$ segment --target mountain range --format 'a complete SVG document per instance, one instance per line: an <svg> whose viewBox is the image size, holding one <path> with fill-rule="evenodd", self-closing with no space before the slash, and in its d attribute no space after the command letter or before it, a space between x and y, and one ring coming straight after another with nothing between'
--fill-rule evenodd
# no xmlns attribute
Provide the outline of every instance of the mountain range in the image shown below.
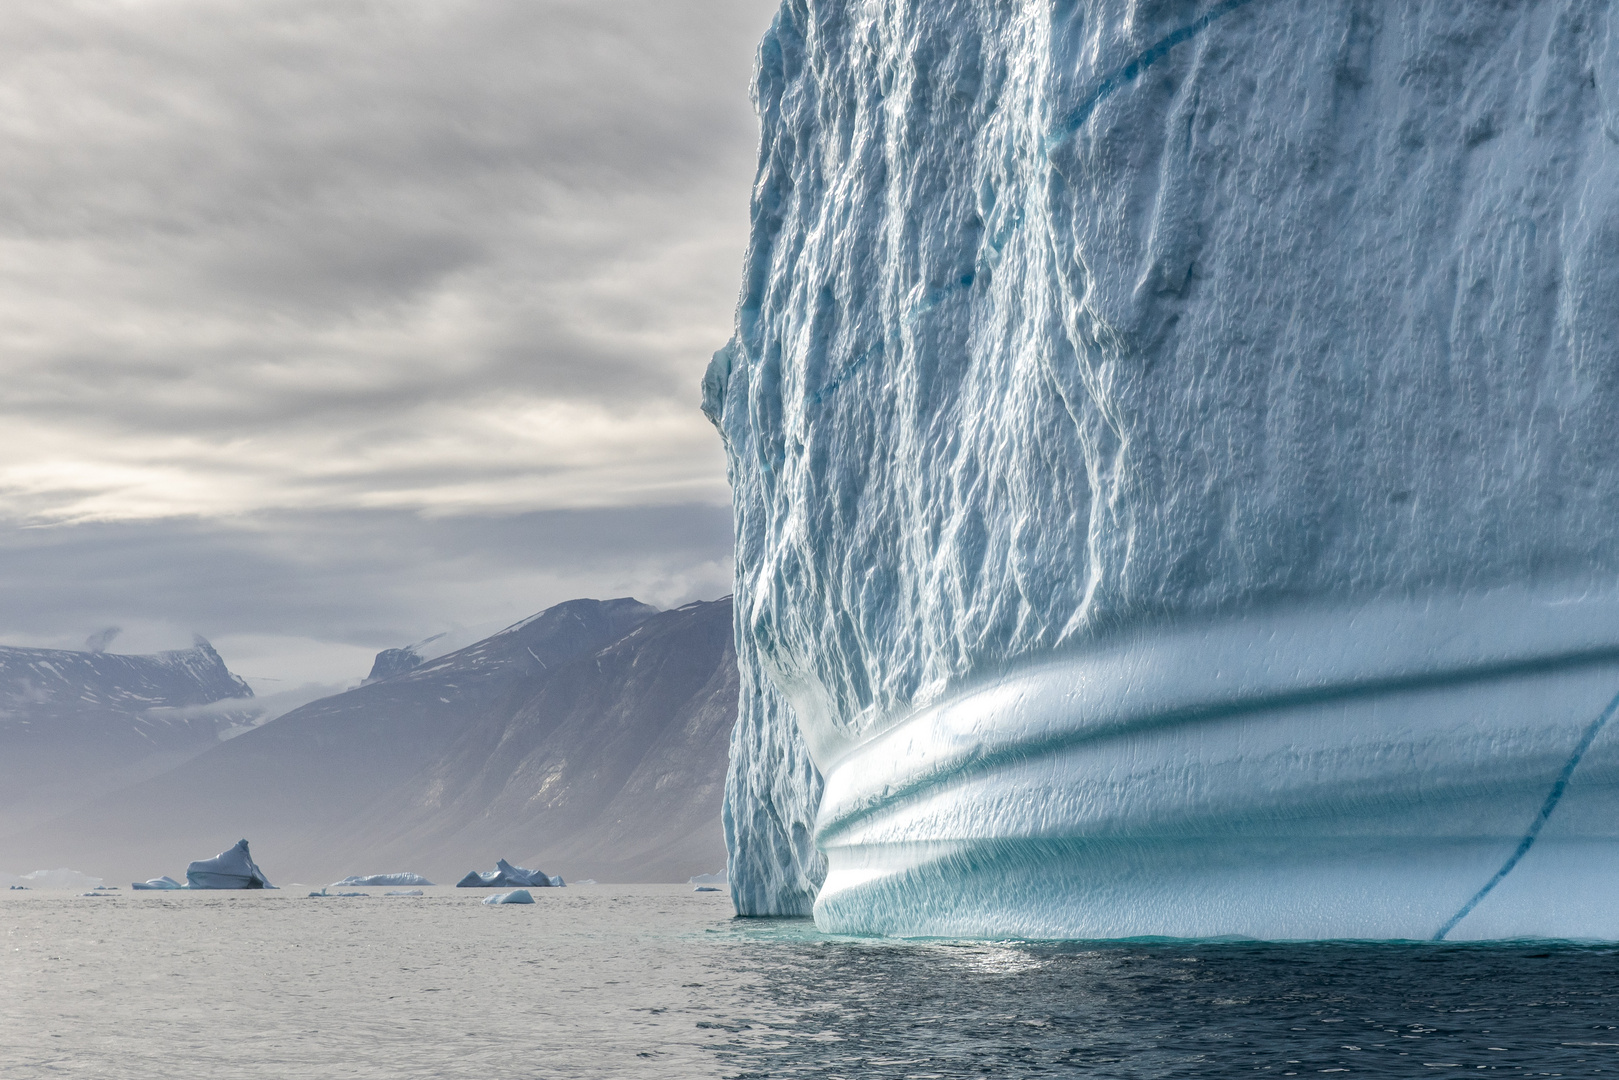
<svg viewBox="0 0 1619 1080"><path fill-rule="evenodd" d="M729 598L662 611L628 598L565 602L464 648L424 661L409 649L386 650L363 685L304 706L227 741L214 741L161 773L137 778L50 819L0 834L0 866L68 865L110 878L140 879L170 872L246 836L272 880L324 882L351 874L414 871L444 883L503 858L555 874L621 881L674 881L722 866L726 855L719 813L738 688ZM64 747L95 740L63 738Z"/></svg>

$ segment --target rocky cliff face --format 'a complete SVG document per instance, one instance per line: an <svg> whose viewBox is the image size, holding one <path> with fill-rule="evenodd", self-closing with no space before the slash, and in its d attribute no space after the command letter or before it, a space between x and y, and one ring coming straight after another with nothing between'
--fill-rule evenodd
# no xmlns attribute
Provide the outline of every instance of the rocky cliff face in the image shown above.
<svg viewBox="0 0 1619 1080"><path fill-rule="evenodd" d="M728 798L734 890L745 912L806 911L826 870L814 843L824 774L920 712L1027 666L1195 626L1383 604L1447 604L1499 588L1564 599L1610 593L1619 562L1619 332L1619 14L1604 0L1304 4L1298 0L1085 0L1044 5L788 0L760 49L756 90L764 137L735 339L710 364L703 395L729 451L738 533L737 617L743 697Z"/></svg>

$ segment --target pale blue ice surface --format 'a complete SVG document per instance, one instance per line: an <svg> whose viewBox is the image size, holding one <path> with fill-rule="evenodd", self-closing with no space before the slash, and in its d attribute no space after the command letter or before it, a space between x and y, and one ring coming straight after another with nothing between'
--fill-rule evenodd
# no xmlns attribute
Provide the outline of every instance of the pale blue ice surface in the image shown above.
<svg viewBox="0 0 1619 1080"><path fill-rule="evenodd" d="M1601 4L1413 3L1375 8L1284 0L1165 5L1105 0L1055 7L942 2L785 5L760 49L757 91L764 137L736 332L704 376L704 407L725 438L737 520L736 620L742 694L724 810L734 902L744 914L814 913L822 928L906 936L1619 937L1619 734L1602 718L1619 689L1619 309L1619 15Z"/></svg>

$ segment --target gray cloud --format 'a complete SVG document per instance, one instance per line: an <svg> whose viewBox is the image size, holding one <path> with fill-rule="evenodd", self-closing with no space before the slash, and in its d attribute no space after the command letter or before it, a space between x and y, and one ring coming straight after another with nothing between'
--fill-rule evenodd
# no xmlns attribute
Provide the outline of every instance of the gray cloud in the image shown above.
<svg viewBox="0 0 1619 1080"><path fill-rule="evenodd" d="M0 422L8 436L0 470L0 641L78 647L101 626L122 626L121 651L181 645L201 631L244 673L289 684L341 680L372 651L454 625L515 619L568 596L633 594L663 604L727 590L730 542L722 454L694 405L702 364L729 332L758 138L747 91L755 42L776 6L769 0L270 0L222 4L214 0L34 0L0 8L0 61L8 71L0 132Z"/></svg>
<svg viewBox="0 0 1619 1080"><path fill-rule="evenodd" d="M689 406L704 358L728 333L757 137L746 92L754 41L770 15L766 1L617 3L282 0L222 5L209 0L157 0L140 4L42 3L6 7L0 28L11 106L0 113L6 160L0 167L0 420L28 434L26 451L0 466L0 508L47 519L225 512L351 499L363 490L401 504L440 506L442 499L408 480L418 468L474 479L478 469L450 445L539 409L562 442L598 439L621 416L619 439L606 437L586 485L595 502L641 503L648 492L600 474L604 458L642 466L630 442L684 476L668 499L720 498L716 461ZM541 438L520 449L540 479L518 506L578 505L580 493L544 474L579 467ZM415 445L431 432L452 452L377 460L378 445ZM350 473L357 481L311 491L310 474ZM220 473L263 494L219 498Z"/></svg>

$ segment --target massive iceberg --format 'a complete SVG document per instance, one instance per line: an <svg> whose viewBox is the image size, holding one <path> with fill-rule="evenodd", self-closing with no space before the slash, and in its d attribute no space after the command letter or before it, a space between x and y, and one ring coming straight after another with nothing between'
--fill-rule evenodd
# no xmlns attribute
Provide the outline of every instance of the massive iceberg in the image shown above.
<svg viewBox="0 0 1619 1080"><path fill-rule="evenodd" d="M737 526L736 628L743 689L725 808L732 896L742 914L813 913L823 929L913 935L1368 937L1619 936L1619 622L1619 7L1604 0L1351 0L1084 0L1008 6L955 0L787 0L761 46L755 86L763 139L735 337L710 363L702 394L727 450Z"/></svg>

